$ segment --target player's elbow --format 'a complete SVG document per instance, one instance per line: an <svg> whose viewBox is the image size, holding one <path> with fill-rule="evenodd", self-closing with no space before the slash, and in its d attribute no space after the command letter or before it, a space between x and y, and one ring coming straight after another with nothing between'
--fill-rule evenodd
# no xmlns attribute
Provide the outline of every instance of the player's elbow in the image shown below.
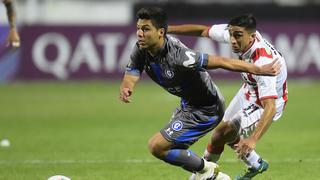
<svg viewBox="0 0 320 180"><path fill-rule="evenodd" d="M210 27L204 26L202 30L201 35L203 37L209 37L209 31Z"/></svg>

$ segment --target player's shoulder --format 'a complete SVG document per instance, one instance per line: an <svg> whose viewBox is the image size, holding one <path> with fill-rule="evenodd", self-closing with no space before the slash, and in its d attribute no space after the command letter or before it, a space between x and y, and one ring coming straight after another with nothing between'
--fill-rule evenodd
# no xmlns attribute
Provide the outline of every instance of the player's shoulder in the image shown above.
<svg viewBox="0 0 320 180"><path fill-rule="evenodd" d="M253 46L254 46L254 50L252 51L251 58L253 61L254 62L262 60L274 59L274 55L271 49L265 43L265 41L259 32L257 31L256 33L255 42Z"/></svg>
<svg viewBox="0 0 320 180"><path fill-rule="evenodd" d="M138 43L136 43L133 48L131 52L130 57L132 59L141 59L141 58L146 52L146 50L142 49L140 49Z"/></svg>
<svg viewBox="0 0 320 180"><path fill-rule="evenodd" d="M187 48L188 50L188 47L177 38L173 36L169 35L166 36L167 40L167 43L168 45L173 47L176 48Z"/></svg>
<svg viewBox="0 0 320 180"><path fill-rule="evenodd" d="M262 62L270 62L274 57L273 53L267 48L261 47L259 47L255 49L251 56L251 60L256 64L263 63L261 64L265 64Z"/></svg>
<svg viewBox="0 0 320 180"><path fill-rule="evenodd" d="M257 30L256 30L255 34L256 38L259 42L263 42L263 38L264 39L260 32Z"/></svg>
<svg viewBox="0 0 320 180"><path fill-rule="evenodd" d="M191 50L183 43L177 38L172 36L167 36L167 45L168 53L173 56L179 56L185 52L186 51L193 51Z"/></svg>

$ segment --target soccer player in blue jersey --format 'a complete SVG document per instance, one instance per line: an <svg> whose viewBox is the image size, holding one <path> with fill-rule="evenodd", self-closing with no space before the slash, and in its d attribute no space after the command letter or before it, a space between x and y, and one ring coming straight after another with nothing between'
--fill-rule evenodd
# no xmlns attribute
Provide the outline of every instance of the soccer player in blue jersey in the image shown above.
<svg viewBox="0 0 320 180"><path fill-rule="evenodd" d="M155 82L170 93L181 98L181 103L177 108L172 118L169 123L149 140L149 151L156 157L172 165L179 166L190 172L196 173L198 179L213 179L222 174L218 169L218 165L212 162L209 162L188 150L190 146L218 125L224 114L224 101L223 97L209 75L206 69L212 69L221 68L234 71L242 71L257 74L264 74L275 75L279 68L278 64L274 62L260 67L239 60L220 57L197 52L188 48L176 38L166 35L167 29L167 17L165 12L159 8L142 8L137 13L137 42L131 54L122 83L120 87L120 100L126 103L130 103L130 98L133 92L135 85L139 79L142 72L145 71L150 77Z"/></svg>
<svg viewBox="0 0 320 180"><path fill-rule="evenodd" d="M20 39L19 34L16 28L15 24L15 20L16 14L14 9L13 4L11 0L3 0L3 2L6 8L9 25L10 28L7 40L7 46L10 46L14 48L18 48L20 45Z"/></svg>

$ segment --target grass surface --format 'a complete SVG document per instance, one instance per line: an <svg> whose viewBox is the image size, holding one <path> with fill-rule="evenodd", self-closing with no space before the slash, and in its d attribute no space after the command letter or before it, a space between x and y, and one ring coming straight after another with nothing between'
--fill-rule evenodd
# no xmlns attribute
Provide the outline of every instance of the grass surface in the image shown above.
<svg viewBox="0 0 320 180"><path fill-rule="evenodd" d="M72 82L64 83L16 83L0 86L0 139L8 138L12 146L5 148L0 148L0 180L43 180L53 175L62 174L70 177L74 180L133 180L171 180L187 179L190 174L181 169L166 164L152 157L147 150L148 139L168 122L174 109L179 104L179 99L170 95L160 88L152 83L140 82L137 87L133 97L133 103L129 104L121 103L118 99L119 82L114 83L92 82L78 83ZM320 133L320 120L319 102L320 82L289 82L289 101L284 114L280 121L274 123L266 134L258 144L257 151L270 162L270 170L255 179L303 179L312 180L320 179L320 147L319 143ZM236 175L244 166L236 157L232 151L227 148L219 163L223 171L232 176ZM237 91L240 83L225 83L217 82L228 103ZM192 147L193 151L201 155L209 137L208 135Z"/></svg>

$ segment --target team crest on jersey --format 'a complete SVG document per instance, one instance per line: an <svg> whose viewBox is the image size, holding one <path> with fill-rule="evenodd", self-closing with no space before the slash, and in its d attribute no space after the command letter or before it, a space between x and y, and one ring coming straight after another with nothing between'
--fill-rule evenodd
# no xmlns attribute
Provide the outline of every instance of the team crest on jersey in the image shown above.
<svg viewBox="0 0 320 180"><path fill-rule="evenodd" d="M180 121L174 121L172 124L172 129L176 131L180 131L183 127L183 123Z"/></svg>
<svg viewBox="0 0 320 180"><path fill-rule="evenodd" d="M166 77L170 78L170 79L174 77L174 72L169 69L166 69L165 72Z"/></svg>

